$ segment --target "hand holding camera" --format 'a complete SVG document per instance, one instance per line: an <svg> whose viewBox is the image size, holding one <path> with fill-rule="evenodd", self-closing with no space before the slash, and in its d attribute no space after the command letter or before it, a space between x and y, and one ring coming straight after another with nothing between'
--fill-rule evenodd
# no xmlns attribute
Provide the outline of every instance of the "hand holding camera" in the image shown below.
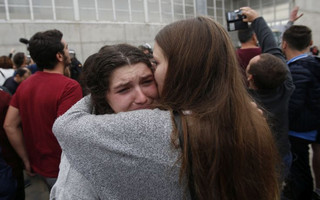
<svg viewBox="0 0 320 200"><path fill-rule="evenodd" d="M254 10L249 7L243 7L239 9L242 11L242 15L247 16L242 20L245 22L252 22L257 18L259 17L259 14Z"/></svg>
<svg viewBox="0 0 320 200"><path fill-rule="evenodd" d="M243 7L238 10L232 11L233 12L228 12L226 13L227 25L228 31L233 31L241 29L247 29L248 27L248 22L252 22L257 18L259 17L258 13L254 10L249 7Z"/></svg>

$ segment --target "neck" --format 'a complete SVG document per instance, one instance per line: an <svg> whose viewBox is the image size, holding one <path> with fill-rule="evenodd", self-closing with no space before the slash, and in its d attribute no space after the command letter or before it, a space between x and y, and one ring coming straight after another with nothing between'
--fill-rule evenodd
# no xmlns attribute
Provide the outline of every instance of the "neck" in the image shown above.
<svg viewBox="0 0 320 200"><path fill-rule="evenodd" d="M251 42L246 42L248 43L242 43L241 45L241 49L256 48L258 48L255 44Z"/></svg>
<svg viewBox="0 0 320 200"><path fill-rule="evenodd" d="M51 73L64 74L64 70L65 68L63 64L62 63L58 63L53 69L43 69L44 72Z"/></svg>
<svg viewBox="0 0 320 200"><path fill-rule="evenodd" d="M288 49L289 50L285 52L285 53L287 60L289 60L293 58L302 54L304 54L308 52L308 49L307 49L300 51L296 50L292 50Z"/></svg>

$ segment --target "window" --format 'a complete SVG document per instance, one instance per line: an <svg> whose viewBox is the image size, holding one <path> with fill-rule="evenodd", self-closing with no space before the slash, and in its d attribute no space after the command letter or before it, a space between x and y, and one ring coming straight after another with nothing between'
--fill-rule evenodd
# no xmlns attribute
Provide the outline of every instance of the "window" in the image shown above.
<svg viewBox="0 0 320 200"><path fill-rule="evenodd" d="M117 21L123 21L127 22L130 21L129 12L129 7L128 0L117 0L115 1L116 17Z"/></svg>
<svg viewBox="0 0 320 200"><path fill-rule="evenodd" d="M55 0L56 20L75 20L74 17L73 1L59 0Z"/></svg>
<svg viewBox="0 0 320 200"><path fill-rule="evenodd" d="M5 7L4 0L0 0L0 20L5 20L6 18L6 12Z"/></svg>
<svg viewBox="0 0 320 200"><path fill-rule="evenodd" d="M143 1L144 0L131 0L132 16L132 20L138 22L145 22L144 6Z"/></svg>
<svg viewBox="0 0 320 200"><path fill-rule="evenodd" d="M160 22L160 13L159 0L148 0L148 13L149 21L152 22Z"/></svg>
<svg viewBox="0 0 320 200"><path fill-rule="evenodd" d="M53 18L53 14L52 1L34 0L32 0L33 11L34 19L37 20L49 19L52 20Z"/></svg>
<svg viewBox="0 0 320 200"><path fill-rule="evenodd" d="M79 12L80 20L96 20L96 8L95 1L82 0L78 0L79 8Z"/></svg>
<svg viewBox="0 0 320 200"><path fill-rule="evenodd" d="M99 20L108 21L113 21L117 19L114 19L113 6L112 0L97 0L98 6L98 8Z"/></svg>
<svg viewBox="0 0 320 200"><path fill-rule="evenodd" d="M8 1L9 12L10 14L10 19L31 19L30 11L29 2L28 0L10 0L12 1Z"/></svg>

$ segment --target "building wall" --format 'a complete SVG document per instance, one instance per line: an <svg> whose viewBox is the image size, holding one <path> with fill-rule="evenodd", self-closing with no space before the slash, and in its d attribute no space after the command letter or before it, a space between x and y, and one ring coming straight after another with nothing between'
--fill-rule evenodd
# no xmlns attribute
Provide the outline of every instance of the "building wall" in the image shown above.
<svg viewBox="0 0 320 200"><path fill-rule="evenodd" d="M320 1L318 0L296 0L296 5L298 5L299 6L302 13L304 13L304 15L294 24L299 25L303 25L307 26L312 29L313 35L313 39L314 45L318 45L316 46L320 47L320 25L319 27L320 19L320 9L319 11L320 5Z"/></svg>
<svg viewBox="0 0 320 200"><path fill-rule="evenodd" d="M51 29L58 29L64 34L64 38L69 45L69 48L76 50L77 58L83 63L88 56L98 51L105 44L128 43L137 46L147 42L153 45L153 40L158 31L165 25L163 24L128 23L55 23L51 22L45 23L44 22L38 23L24 22L26 23L0 23L0 33L2 37L0 37L0 55L6 55L10 53L11 48L15 48L16 52L21 51L27 53L26 45L19 42L19 38L25 38L29 39L35 32Z"/></svg>
<svg viewBox="0 0 320 200"><path fill-rule="evenodd" d="M56 0L52 1L32 0L10 0L5 4L0 2L0 45L0 55L7 55L13 47L18 51L27 52L26 46L19 42L19 38L25 38L29 39L35 32L51 29L60 29L64 34L64 39L69 43L69 47L76 51L78 59L82 62L90 55L95 52L102 46L107 44L124 43L128 43L137 46L147 42L153 45L153 40L156 34L162 27L171 22L181 19L188 18L201 14L207 14L226 26L225 16L225 12L249 5L258 11L273 26L284 25L289 16L290 9L295 5L300 6L301 12L304 12L304 16L295 23L309 26L313 31L314 45L320 45L320 26L316 26L320 16L319 9L320 5L320 0L272 0L268 1L260 0L130 0L132 6L125 5L125 3L130 1L92 0ZM230 33L235 46L238 46L236 31ZM103 5L107 2L116 2L112 10L110 5ZM105 3L94 6L88 2L92 2ZM55 2L54 6L47 2ZM108 16L101 15L109 12ZM194 8L201 5L201 9ZM25 3L21 8L21 2ZM33 1L33 5L29 4ZM44 5L46 1L48 5ZM206 6L208 10L204 10ZM55 8L55 12L51 11Z"/></svg>

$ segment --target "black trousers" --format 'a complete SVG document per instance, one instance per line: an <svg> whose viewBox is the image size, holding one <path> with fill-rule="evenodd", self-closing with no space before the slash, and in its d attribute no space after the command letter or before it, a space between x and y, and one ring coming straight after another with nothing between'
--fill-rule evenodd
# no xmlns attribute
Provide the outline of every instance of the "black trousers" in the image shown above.
<svg viewBox="0 0 320 200"><path fill-rule="evenodd" d="M313 186L313 180L311 172L309 156L309 144L314 143L311 141L305 140L297 137L289 136L289 139L291 143L291 149L293 157L293 161L290 170L289 176L285 182L286 184L284 188L283 194L287 199L296 200L312 200Z"/></svg>

